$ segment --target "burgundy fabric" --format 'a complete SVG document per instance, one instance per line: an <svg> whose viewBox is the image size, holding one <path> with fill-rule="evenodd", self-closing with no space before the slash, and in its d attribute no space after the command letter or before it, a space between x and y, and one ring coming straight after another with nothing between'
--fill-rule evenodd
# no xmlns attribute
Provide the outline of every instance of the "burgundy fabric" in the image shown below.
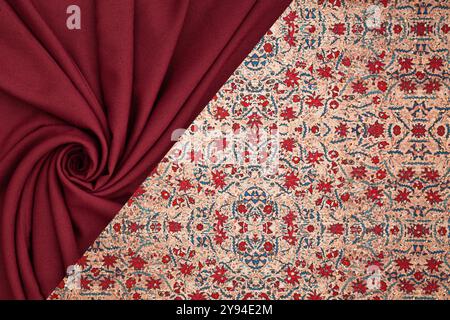
<svg viewBox="0 0 450 320"><path fill-rule="evenodd" d="M63 277L67 266L74 263L94 240L170 147L170 137L173 130L187 126L206 104L291 1L287 0L135 0L48 0L8 1L0 0L0 269L0 298L33 299L45 298ZM67 30L66 25L66 8L73 3L81 8L81 30Z"/></svg>

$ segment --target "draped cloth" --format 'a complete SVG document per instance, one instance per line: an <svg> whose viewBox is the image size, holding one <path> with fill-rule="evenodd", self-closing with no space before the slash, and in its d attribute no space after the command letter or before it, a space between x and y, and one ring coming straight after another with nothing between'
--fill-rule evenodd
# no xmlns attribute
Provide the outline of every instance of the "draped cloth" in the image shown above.
<svg viewBox="0 0 450 320"><path fill-rule="evenodd" d="M187 127L291 1L287 0L190 0L119 0L10 0L2 0L0 7L0 298L31 299L44 299L63 277L68 266L74 263L104 228L171 146L171 134L175 129ZM67 7L76 4L81 8L81 30L70 30L66 27Z"/></svg>

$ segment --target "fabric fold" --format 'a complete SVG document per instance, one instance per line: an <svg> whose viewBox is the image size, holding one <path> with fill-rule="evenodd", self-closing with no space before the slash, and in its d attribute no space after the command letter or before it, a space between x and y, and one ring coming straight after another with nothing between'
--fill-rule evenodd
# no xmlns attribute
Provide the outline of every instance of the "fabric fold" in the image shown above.
<svg viewBox="0 0 450 320"><path fill-rule="evenodd" d="M114 216L171 146L171 134L175 129L187 127L291 1L285 0L194 1L176 0L141 1L40 0L22 1L2 0L0 6L0 196L0 299L44 299L64 276L66 268L75 262ZM66 27L67 9L71 5L78 5L81 13L81 29L70 30Z"/></svg>

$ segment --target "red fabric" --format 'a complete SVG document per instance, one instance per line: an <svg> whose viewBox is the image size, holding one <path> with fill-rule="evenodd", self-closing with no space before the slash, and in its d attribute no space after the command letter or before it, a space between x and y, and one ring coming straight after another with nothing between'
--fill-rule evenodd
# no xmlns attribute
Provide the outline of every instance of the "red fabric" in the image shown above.
<svg viewBox="0 0 450 320"><path fill-rule="evenodd" d="M187 126L205 105L288 4L290 0L237 0L233 1L213 0L144 0L140 1L110 0L54 0L24 1L0 1L0 294L0 298L44 299L63 277L67 266L74 263L113 217L171 145L170 136L174 129ZM81 7L81 30L67 30L66 25L66 8L73 3Z"/></svg>

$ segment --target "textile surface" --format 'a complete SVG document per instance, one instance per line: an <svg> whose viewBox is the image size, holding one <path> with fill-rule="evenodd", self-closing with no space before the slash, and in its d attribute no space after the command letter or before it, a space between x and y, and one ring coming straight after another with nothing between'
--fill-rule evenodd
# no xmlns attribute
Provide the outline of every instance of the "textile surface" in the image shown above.
<svg viewBox="0 0 450 320"><path fill-rule="evenodd" d="M89 0L1 0L0 5L0 279L0 298L41 299L47 297L64 275L67 267L77 260L117 213L138 186L170 148L172 131L179 127L188 126L288 5L290 1L252 0L227 1L217 0L188 1L184 0L133 1ZM66 23L68 8L76 4L80 12L80 29L69 29Z"/></svg>
<svg viewBox="0 0 450 320"><path fill-rule="evenodd" d="M449 299L449 129L449 4L445 1L376 1L372 2L331 0L313 1L296 0L288 8L166 156L76 265L79 286L72 286L74 275L65 278L49 299L415 299L422 298Z"/></svg>

